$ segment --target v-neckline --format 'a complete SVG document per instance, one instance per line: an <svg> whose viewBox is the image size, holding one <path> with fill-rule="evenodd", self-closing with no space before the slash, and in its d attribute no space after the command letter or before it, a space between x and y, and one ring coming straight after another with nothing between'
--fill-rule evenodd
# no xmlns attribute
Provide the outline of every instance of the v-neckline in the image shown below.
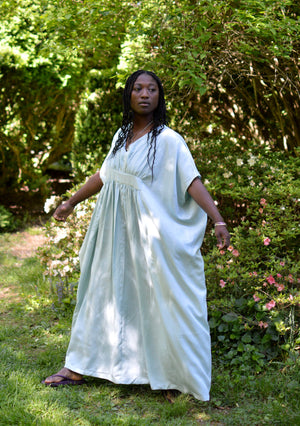
<svg viewBox="0 0 300 426"><path fill-rule="evenodd" d="M130 143L127 147L126 149L126 142L125 145L125 152L129 153L128 152L130 151L130 147L135 144L141 139L148 135L148 133L151 133L149 132L146 133L137 139L133 142Z"/></svg>

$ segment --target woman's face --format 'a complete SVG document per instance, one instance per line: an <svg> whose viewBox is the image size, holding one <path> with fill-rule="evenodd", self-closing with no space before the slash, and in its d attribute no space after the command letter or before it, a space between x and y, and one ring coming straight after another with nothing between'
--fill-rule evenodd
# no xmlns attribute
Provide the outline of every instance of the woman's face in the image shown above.
<svg viewBox="0 0 300 426"><path fill-rule="evenodd" d="M136 80L133 86L131 94L131 107L134 113L138 115L152 117L154 110L158 107L159 99L159 88L157 83L154 78L147 74L141 74Z"/></svg>

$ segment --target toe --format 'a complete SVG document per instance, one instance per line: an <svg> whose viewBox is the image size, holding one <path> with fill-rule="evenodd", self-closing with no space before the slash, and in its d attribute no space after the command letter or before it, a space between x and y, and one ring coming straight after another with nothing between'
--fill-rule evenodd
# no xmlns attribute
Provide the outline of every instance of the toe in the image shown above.
<svg viewBox="0 0 300 426"><path fill-rule="evenodd" d="M79 380L83 379L82 378L82 375L76 373L64 367L57 373L46 378L43 382L43 383L48 384L54 383L58 383L66 379Z"/></svg>

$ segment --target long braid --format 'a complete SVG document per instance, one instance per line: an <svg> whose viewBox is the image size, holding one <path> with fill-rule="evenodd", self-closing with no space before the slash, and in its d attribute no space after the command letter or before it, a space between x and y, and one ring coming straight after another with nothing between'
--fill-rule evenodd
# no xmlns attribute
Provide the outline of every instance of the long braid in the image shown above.
<svg viewBox="0 0 300 426"><path fill-rule="evenodd" d="M164 97L164 93L161 81L153 72L142 70L138 70L129 77L126 82L123 94L123 116L121 128L117 140L113 149L113 155L126 144L127 138L131 139L133 131L133 113L130 105L131 93L133 89L133 86L137 78L142 74L148 74L155 80L158 85L159 91L159 99L158 106L153 113L153 119L152 130L148 133L147 140L149 143L149 147L147 155L147 161L151 170L153 180L153 171L156 154L156 142L158 136L162 130L164 125L167 124L165 100ZM152 163L150 159L152 148L153 152Z"/></svg>

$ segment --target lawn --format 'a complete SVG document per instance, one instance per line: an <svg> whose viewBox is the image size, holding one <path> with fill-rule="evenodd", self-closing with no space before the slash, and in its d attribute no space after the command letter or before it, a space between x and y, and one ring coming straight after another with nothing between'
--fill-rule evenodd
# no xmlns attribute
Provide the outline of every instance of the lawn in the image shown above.
<svg viewBox="0 0 300 426"><path fill-rule="evenodd" d="M103 380L88 378L86 385L78 387L48 388L41 384L42 379L61 368L68 342L72 315L71 311L55 308L52 304L47 283L43 278L41 265L34 254L37 246L43 242L42 228L29 228L25 231L13 234L0 234L0 360L2 368L0 374L0 425L148 425L152 424L171 425L284 425L293 426L300 425L300 385L299 360L288 359L285 364L270 365L266 371L258 375L242 376L233 371L221 368L221 360L214 360L213 379L210 402L201 402L188 395L180 395L173 404L167 403L161 391L153 391L147 386L119 386Z"/></svg>

